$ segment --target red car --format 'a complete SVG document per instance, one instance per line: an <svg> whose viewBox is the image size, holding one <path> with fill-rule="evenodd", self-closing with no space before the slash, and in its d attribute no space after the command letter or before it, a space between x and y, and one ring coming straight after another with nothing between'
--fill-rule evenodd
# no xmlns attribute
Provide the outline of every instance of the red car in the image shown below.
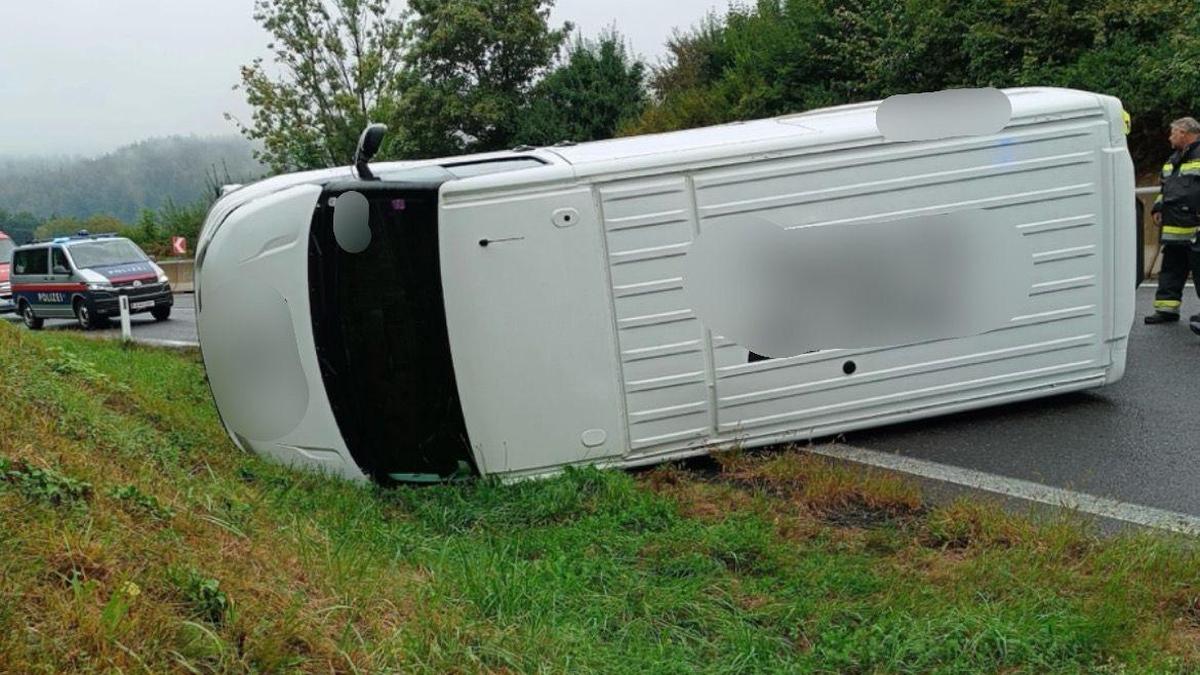
<svg viewBox="0 0 1200 675"><path fill-rule="evenodd" d="M10 282L10 267L12 252L16 244L2 231L0 231L0 313L14 312L15 306L12 301L12 294Z"/></svg>

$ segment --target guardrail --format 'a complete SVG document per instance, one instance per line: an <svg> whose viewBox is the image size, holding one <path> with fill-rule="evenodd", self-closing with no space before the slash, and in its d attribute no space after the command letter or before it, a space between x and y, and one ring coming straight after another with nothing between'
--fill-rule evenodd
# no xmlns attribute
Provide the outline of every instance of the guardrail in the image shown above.
<svg viewBox="0 0 1200 675"><path fill-rule="evenodd" d="M194 259L163 259L155 262L158 266L162 268L168 279L173 291L178 292L192 292L194 288Z"/></svg>
<svg viewBox="0 0 1200 675"><path fill-rule="evenodd" d="M1161 231L1155 224L1151 215L1151 209L1155 199L1161 190L1158 186L1136 188L1135 193L1140 209L1138 245L1142 253L1142 263L1139 267L1139 279L1150 279L1156 277L1161 268L1161 256L1157 255L1161 242Z"/></svg>

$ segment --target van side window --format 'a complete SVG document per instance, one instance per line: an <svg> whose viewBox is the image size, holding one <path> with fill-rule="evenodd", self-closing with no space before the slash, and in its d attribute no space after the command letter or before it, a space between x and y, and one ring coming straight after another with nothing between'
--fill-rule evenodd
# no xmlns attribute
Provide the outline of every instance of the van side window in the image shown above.
<svg viewBox="0 0 1200 675"><path fill-rule="evenodd" d="M43 248L19 251L14 254L14 263L13 267L16 274L36 275L48 273L48 254L47 249Z"/></svg>
<svg viewBox="0 0 1200 675"><path fill-rule="evenodd" d="M61 247L56 247L50 250L52 259L51 264L52 274L70 274L70 267L66 257L65 253Z"/></svg>

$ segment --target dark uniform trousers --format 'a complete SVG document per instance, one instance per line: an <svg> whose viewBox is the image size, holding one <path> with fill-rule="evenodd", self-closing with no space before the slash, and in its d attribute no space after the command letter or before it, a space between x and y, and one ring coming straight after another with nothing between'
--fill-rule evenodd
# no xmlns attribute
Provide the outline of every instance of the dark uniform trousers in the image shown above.
<svg viewBox="0 0 1200 675"><path fill-rule="evenodd" d="M1185 243L1168 243L1163 245L1162 264L1154 305L1155 312L1171 315L1179 315L1185 286L1190 271L1194 277L1200 276L1200 253L1193 244ZM1196 289L1198 297L1200 297L1200 284Z"/></svg>

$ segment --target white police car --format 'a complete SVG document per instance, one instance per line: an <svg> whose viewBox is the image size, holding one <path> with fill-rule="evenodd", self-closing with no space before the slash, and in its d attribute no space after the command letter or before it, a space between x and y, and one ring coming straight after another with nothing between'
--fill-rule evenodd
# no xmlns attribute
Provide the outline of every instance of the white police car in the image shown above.
<svg viewBox="0 0 1200 675"><path fill-rule="evenodd" d="M12 253L11 278L13 300L27 327L40 330L46 318L74 318L83 329L90 329L102 324L109 318L119 314L119 296L128 295L130 314L150 312L159 322L169 318L173 302L171 288L163 271L131 240L111 234L93 235L81 230L77 235L41 241L18 247Z"/></svg>

